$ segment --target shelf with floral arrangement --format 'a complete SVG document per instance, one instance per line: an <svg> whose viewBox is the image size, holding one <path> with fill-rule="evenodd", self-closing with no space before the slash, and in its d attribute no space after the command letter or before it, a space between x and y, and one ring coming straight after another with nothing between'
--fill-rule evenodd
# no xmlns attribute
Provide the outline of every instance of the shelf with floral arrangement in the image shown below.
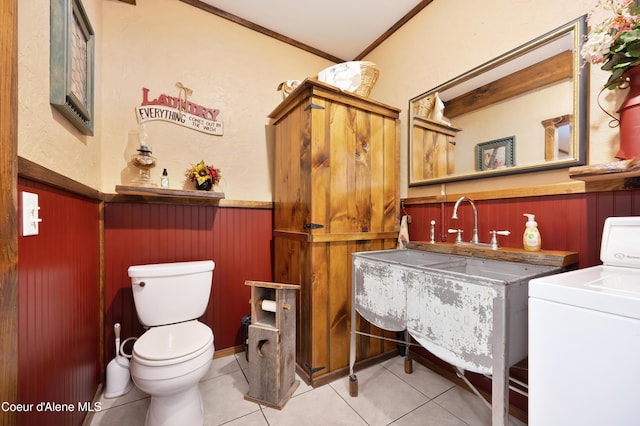
<svg viewBox="0 0 640 426"><path fill-rule="evenodd" d="M225 198L225 194L221 192L193 190L194 189L177 189L157 187L145 187L117 185L115 189L118 195L114 196L105 196L105 200L110 202L127 201L135 200L154 202L170 202L182 199L200 200L206 203L216 203L220 200Z"/></svg>
<svg viewBox="0 0 640 426"><path fill-rule="evenodd" d="M224 198L224 192L204 191L198 191L191 189L178 189L154 187L132 186L116 185L116 193L122 195L134 195L155 197L176 198L191 198L212 199L219 200ZM108 197L108 201L114 201L112 197Z"/></svg>
<svg viewBox="0 0 640 426"><path fill-rule="evenodd" d="M134 196L141 197L145 200L158 200L158 198L164 198L168 200L180 198L201 199L217 200L226 198L224 193L211 190L219 183L222 175L220 169L215 167L206 165L203 160L199 162L185 171L188 187L193 181L194 189L176 189L157 187L124 186L120 185L116 186L116 193L126 196ZM113 198L111 201L118 200Z"/></svg>
<svg viewBox="0 0 640 426"><path fill-rule="evenodd" d="M218 184L221 178L221 169L205 164L202 159L201 161L188 169L185 173L187 180L194 183L197 190L209 191Z"/></svg>

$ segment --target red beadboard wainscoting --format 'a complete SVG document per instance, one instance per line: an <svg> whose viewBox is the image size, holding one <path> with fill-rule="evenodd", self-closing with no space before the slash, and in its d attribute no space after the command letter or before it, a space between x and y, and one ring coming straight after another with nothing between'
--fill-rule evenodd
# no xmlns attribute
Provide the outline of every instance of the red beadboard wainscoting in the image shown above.
<svg viewBox="0 0 640 426"><path fill-rule="evenodd" d="M202 321L214 330L216 351L230 353L241 345L241 318L249 312L249 288L243 284L247 279L270 281L272 277L272 210L268 208L235 207L178 203L161 204L123 201L100 202L100 195L86 197L21 177L18 190L39 193L42 221L38 237L19 237L19 285L18 388L19 402L51 402L75 404L76 411L23 413L18 416L20 425L63 424L80 425L87 412L77 410L77 404L91 401L104 379L104 368L113 355L113 323L120 322L123 328L122 337L139 336L143 331L136 317L127 270L129 265L209 259L216 261L211 299ZM490 229L509 230L513 235L499 238L503 246L520 248L525 219L523 213L535 213L541 231L544 249L579 251L581 268L598 264L602 227L607 216L640 216L640 190L631 190L485 200L477 200L481 241L488 241ZM427 204L407 199L405 211L413 217L409 230L411 240L429 240L429 221L436 220L438 240L454 241L446 232L450 228L463 228L465 239L470 238L473 216L468 202L460 206L460 220L450 219L454 202ZM526 411L526 398L521 404ZM103 294L99 289L103 278ZM101 242L100 228L104 230Z"/></svg>
<svg viewBox="0 0 640 426"><path fill-rule="evenodd" d="M107 354L106 361L110 360L113 344L113 323L120 322L122 326L122 338L141 335L144 331L137 318L131 290L131 283L127 273L128 267L132 265L212 259L215 263L211 296L206 313L200 320L213 329L216 351L241 346L241 318L250 312L250 288L244 284L245 280L271 281L272 273L271 247L272 221L272 209L218 207L214 205L119 203L105 203L104 213L105 307L105 346Z"/></svg>
<svg viewBox="0 0 640 426"><path fill-rule="evenodd" d="M38 194L41 220L38 236L18 237L18 255L18 402L34 404L32 411L18 413L18 424L22 426L35 425L80 425L87 413L87 404L91 404L102 378L100 374L100 253L99 202L28 180L19 179L18 190ZM56 412L54 406L43 406L40 412L37 408L37 403L50 403L71 404L74 410L66 408Z"/></svg>
<svg viewBox="0 0 640 426"><path fill-rule="evenodd" d="M583 268L599 264L600 242L605 219L610 216L640 216L640 190L635 190L596 192L580 194L556 195L475 201L478 213L479 238L481 242L490 242L490 230L507 230L511 232L510 237L498 236L499 244L504 247L522 248L522 240L526 219L523 214L528 213L535 214L542 239L542 249L579 252L579 267ZM463 241L471 240L473 225L473 212L470 204L465 201L459 207L457 220L451 218L454 203L411 204L407 203L404 214L411 214L412 222L409 226L409 238L414 241L428 241L430 237L430 220L436 220L436 241L454 242L456 235L447 233L447 229L463 229Z"/></svg>

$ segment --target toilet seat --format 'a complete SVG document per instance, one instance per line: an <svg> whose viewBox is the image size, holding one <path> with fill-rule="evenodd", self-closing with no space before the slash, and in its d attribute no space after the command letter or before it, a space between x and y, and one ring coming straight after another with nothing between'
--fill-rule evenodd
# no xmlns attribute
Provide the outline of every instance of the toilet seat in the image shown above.
<svg viewBox="0 0 640 426"><path fill-rule="evenodd" d="M211 328L196 320L173 324L153 327L143 334L135 343L133 349L133 357L139 364L150 366L165 366L184 362L197 357L208 350L212 346L214 338Z"/></svg>

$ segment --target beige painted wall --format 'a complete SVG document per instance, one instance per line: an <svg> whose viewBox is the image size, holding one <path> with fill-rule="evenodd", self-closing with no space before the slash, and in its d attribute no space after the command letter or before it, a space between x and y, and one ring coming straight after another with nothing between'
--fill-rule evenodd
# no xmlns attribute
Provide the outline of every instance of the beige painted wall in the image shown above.
<svg viewBox="0 0 640 426"><path fill-rule="evenodd" d="M151 122L146 125L158 164L153 173L157 182L164 167L168 169L172 188L182 188L185 183L184 172L190 165L202 160L221 168L223 176L220 187L228 199L239 200L271 201L271 162L265 126L268 122L268 115L283 99L276 89L279 83L288 79L304 79L333 63L176 0L138 0L135 7L116 2L106 2L103 6L103 26L104 48L103 74L104 130L102 188L103 192L112 192L116 184L126 184L130 176L127 160L138 144L136 133L138 129L133 109L142 102L142 87L149 87L152 97L162 93L177 96L176 81L193 90L190 100L201 105L222 110L217 118L224 123L224 136L214 136L165 122Z"/></svg>
<svg viewBox="0 0 640 426"><path fill-rule="evenodd" d="M177 95L176 81L194 90L190 100L199 104L220 109L225 128L224 136L212 136L168 123L154 122L147 125L152 147L159 164L152 174L157 182L163 167L169 170L172 187L183 188L184 170L191 164L203 159L221 168L224 178L220 187L230 200L271 201L271 161L266 128L267 116L281 100L276 86L285 79L302 79L330 65L328 61L242 27L176 0L138 0L135 7L113 0L82 0L96 32L96 51L95 137L83 136L49 105L49 0L19 1L19 155L103 192L113 192L116 184L127 184L132 175L128 160L136 149L138 127L133 109L142 102L142 87L148 87L152 96L162 93ZM381 75L371 97L402 109L402 197L480 191L503 188L568 182L567 170L504 178L415 188L407 188L407 108L409 99L476 66L588 12L597 0L554 1L496 0L489 2L470 2L466 0L436 0L367 57L381 66ZM617 149L617 131L608 127L608 117L601 112L595 101L607 74L591 66L589 163L611 162ZM600 98L604 106L614 112L622 97L622 92L604 92Z"/></svg>
<svg viewBox="0 0 640 426"><path fill-rule="evenodd" d="M489 2L471 2L467 0L435 0L431 4L369 55L367 59L377 63L381 68L381 78L371 94L376 99L402 108L401 195L412 197L433 195L442 193L453 194L531 186L532 181L537 185L558 183L570 181L566 170L448 184L409 188L407 182L408 100L477 66L587 13L598 0L577 0L566 2L559 2L552 0L493 0ZM591 66L589 113L590 117L589 132L590 145L588 155L592 164L612 161L618 145L617 129L609 129L608 124L609 119L596 104L598 94L608 75L595 66ZM607 92L601 95L601 103L610 111L615 111L622 99L623 91Z"/></svg>
<svg viewBox="0 0 640 426"><path fill-rule="evenodd" d="M137 0L136 7L113 0L82 0L96 32L96 128L94 137L83 137L59 114L49 106L49 0L38 0L19 3L19 155L105 193L114 193L116 184L127 184L136 173L128 163L138 144L138 126L133 109L142 102L142 87L149 87L151 98L162 94L178 96L177 81L193 90L190 100L201 105L222 110L217 119L224 122L224 136L214 136L165 122L151 122L146 124L157 166L152 172L152 178L158 183L163 168L168 168L172 188L182 188L185 183L184 172L191 164L204 160L222 169L223 179L219 188L230 200L272 201L271 164L267 136L268 115L283 99L276 89L281 80L304 79L333 63L176 0Z"/></svg>
<svg viewBox="0 0 640 426"><path fill-rule="evenodd" d="M100 90L102 71L100 66L102 57L101 38L96 38L95 109L94 137L83 135L49 104L49 53L50 29L49 20L50 0L18 1L18 154L65 176L69 177L94 188L99 188L101 173L101 154L103 113ZM102 33L101 12L105 2L101 0L83 0L83 4L96 35Z"/></svg>

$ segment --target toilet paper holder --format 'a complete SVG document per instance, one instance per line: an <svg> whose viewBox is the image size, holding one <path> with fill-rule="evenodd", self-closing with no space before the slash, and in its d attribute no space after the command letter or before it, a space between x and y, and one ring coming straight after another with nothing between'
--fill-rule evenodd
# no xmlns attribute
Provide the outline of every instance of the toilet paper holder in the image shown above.
<svg viewBox="0 0 640 426"><path fill-rule="evenodd" d="M244 399L281 410L300 383L295 377L296 291L300 289L299 285L259 281L245 281L245 285L251 286L251 323L248 328L248 337L247 348L250 367L248 375L249 389Z"/></svg>
<svg viewBox="0 0 640 426"><path fill-rule="evenodd" d="M277 304L275 300L265 299L261 299L257 301L257 306L264 311L271 312L275 313L277 308ZM283 303L282 305L282 309L286 310L290 309L291 305L288 303Z"/></svg>

